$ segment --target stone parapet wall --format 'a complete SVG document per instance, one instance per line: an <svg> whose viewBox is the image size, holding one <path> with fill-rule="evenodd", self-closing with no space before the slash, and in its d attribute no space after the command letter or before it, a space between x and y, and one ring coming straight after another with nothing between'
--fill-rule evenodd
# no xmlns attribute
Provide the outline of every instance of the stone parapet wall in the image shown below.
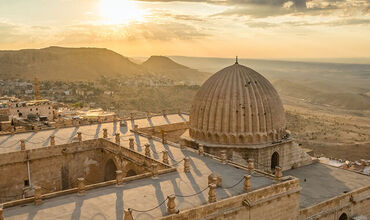
<svg viewBox="0 0 370 220"><path fill-rule="evenodd" d="M318 220L331 219L329 220L338 219L344 213L349 217L353 217L362 215L367 217L367 219L370 219L370 185L362 188L349 192L312 206L300 210L299 216L298 220Z"/></svg>
<svg viewBox="0 0 370 220"><path fill-rule="evenodd" d="M210 203L187 210L182 211L178 214L175 214L163 217L162 220L204 219L225 220L249 220L254 219L295 220L298 218L299 206L299 196L300 188L298 179L294 178L287 181L278 183L270 186L219 201L214 203Z"/></svg>
<svg viewBox="0 0 370 220"><path fill-rule="evenodd" d="M160 171L171 167L144 155L121 146L104 139L93 139L84 141L27 150L27 142L26 149L15 152L0 154L0 202L10 201L16 199L33 195L33 186L41 186L43 194L68 189L77 185L77 178L83 177L89 185L115 178L115 169L123 170L123 176L124 178L131 169L131 175L135 175L150 172L151 166L154 163L158 164L158 170ZM108 162L113 163L112 168L107 171L107 166ZM107 172L111 173L107 178Z"/></svg>

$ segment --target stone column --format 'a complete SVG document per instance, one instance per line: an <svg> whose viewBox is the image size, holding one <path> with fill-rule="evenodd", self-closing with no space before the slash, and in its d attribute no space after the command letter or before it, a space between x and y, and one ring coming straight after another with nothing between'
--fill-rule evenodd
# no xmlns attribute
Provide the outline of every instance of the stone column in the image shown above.
<svg viewBox="0 0 370 220"><path fill-rule="evenodd" d="M3 213L3 206L4 205L0 204L0 220L4 220Z"/></svg>
<svg viewBox="0 0 370 220"><path fill-rule="evenodd" d="M221 151L220 159L222 164L227 164L227 156L225 151Z"/></svg>
<svg viewBox="0 0 370 220"><path fill-rule="evenodd" d="M120 144L120 133L115 133L115 140L116 144Z"/></svg>
<svg viewBox="0 0 370 220"><path fill-rule="evenodd" d="M82 132L77 132L79 142L82 142Z"/></svg>
<svg viewBox="0 0 370 220"><path fill-rule="evenodd" d="M26 150L25 139L22 139L20 140L21 144L21 149L22 151Z"/></svg>
<svg viewBox="0 0 370 220"><path fill-rule="evenodd" d="M169 164L169 160L168 151L164 151L162 152L163 154L163 163L168 164Z"/></svg>
<svg viewBox="0 0 370 220"><path fill-rule="evenodd" d="M154 179L158 179L158 164L157 163L153 163L152 166L152 178Z"/></svg>
<svg viewBox="0 0 370 220"><path fill-rule="evenodd" d="M280 166L276 166L275 169L275 178L279 179L283 176L282 173L282 168Z"/></svg>
<svg viewBox="0 0 370 220"><path fill-rule="evenodd" d="M167 117L167 110L162 110L163 117Z"/></svg>
<svg viewBox="0 0 370 220"><path fill-rule="evenodd" d="M247 192L251 187L251 176L249 175L245 175L244 178L244 191Z"/></svg>
<svg viewBox="0 0 370 220"><path fill-rule="evenodd" d="M50 136L50 146L55 146L55 136Z"/></svg>
<svg viewBox="0 0 370 220"><path fill-rule="evenodd" d="M134 139L133 138L129 138L129 148L132 150L134 150Z"/></svg>
<svg viewBox="0 0 370 220"><path fill-rule="evenodd" d="M204 148L202 144L199 144L198 150L198 154L201 156L205 155L204 154Z"/></svg>
<svg viewBox="0 0 370 220"><path fill-rule="evenodd" d="M167 212L170 216L170 214L175 214L177 212L176 208L175 197L176 199L175 195L171 195L166 198L168 198L167 207Z"/></svg>
<svg viewBox="0 0 370 220"><path fill-rule="evenodd" d="M108 130L109 129L105 128L103 130L103 138L108 138Z"/></svg>
<svg viewBox="0 0 370 220"><path fill-rule="evenodd" d="M123 172L121 170L117 170L115 171L116 175L116 185L122 185L123 183Z"/></svg>
<svg viewBox="0 0 370 220"><path fill-rule="evenodd" d="M180 115L182 115L182 110L180 109L178 109L178 115L182 116Z"/></svg>
<svg viewBox="0 0 370 220"><path fill-rule="evenodd" d="M135 114L131 112L130 115L130 120L134 120L135 118Z"/></svg>
<svg viewBox="0 0 370 220"><path fill-rule="evenodd" d="M161 132L162 140L162 144L166 144L167 142L165 138L165 132L163 129L159 132Z"/></svg>
<svg viewBox="0 0 370 220"><path fill-rule="evenodd" d="M77 183L78 193L77 191L78 195L83 195L85 192L85 179L83 178L77 178Z"/></svg>
<svg viewBox="0 0 370 220"><path fill-rule="evenodd" d="M151 155L150 144L146 144L144 145L145 147L145 156L150 157L151 157Z"/></svg>
<svg viewBox="0 0 370 220"><path fill-rule="evenodd" d="M213 203L217 201L216 194L216 185L214 184L209 184L209 194L208 192L209 198L208 196L209 203Z"/></svg>
<svg viewBox="0 0 370 220"><path fill-rule="evenodd" d="M210 184L214 184L218 187L221 187L222 185L222 178L219 174L215 173L211 173L208 177L208 185Z"/></svg>
<svg viewBox="0 0 370 220"><path fill-rule="evenodd" d="M248 161L247 170L248 168L249 172L253 172L254 168L254 160L250 158L246 161Z"/></svg>
<svg viewBox="0 0 370 220"><path fill-rule="evenodd" d="M42 202L42 196L41 187L37 186L35 186L34 189L34 204L36 205L40 205Z"/></svg>
<svg viewBox="0 0 370 220"><path fill-rule="evenodd" d="M132 211L130 209L126 210L125 208L124 213L124 220L134 220L132 216Z"/></svg>
<svg viewBox="0 0 370 220"><path fill-rule="evenodd" d="M189 157L185 157L184 160L184 171L185 173L189 173L190 171L190 158Z"/></svg>

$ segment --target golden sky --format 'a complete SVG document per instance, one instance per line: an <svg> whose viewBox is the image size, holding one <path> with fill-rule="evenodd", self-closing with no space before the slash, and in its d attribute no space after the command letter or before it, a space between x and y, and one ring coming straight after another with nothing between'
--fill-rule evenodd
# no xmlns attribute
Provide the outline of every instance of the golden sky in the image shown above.
<svg viewBox="0 0 370 220"><path fill-rule="evenodd" d="M142 0L138 1L128 0L0 0L0 49L42 48L53 45L75 47L106 47L127 56L173 55L221 57L233 57L237 55L244 58L309 58L332 57L370 57L370 0L206 0Z"/></svg>

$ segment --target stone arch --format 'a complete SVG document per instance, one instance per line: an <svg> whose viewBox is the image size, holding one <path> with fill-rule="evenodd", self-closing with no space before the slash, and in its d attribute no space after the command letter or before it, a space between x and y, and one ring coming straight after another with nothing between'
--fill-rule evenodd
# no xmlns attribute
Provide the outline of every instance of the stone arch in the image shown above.
<svg viewBox="0 0 370 220"><path fill-rule="evenodd" d="M256 134L256 143L261 143L261 135L260 134Z"/></svg>
<svg viewBox="0 0 370 220"><path fill-rule="evenodd" d="M339 218L339 220L348 220L348 215L346 213L342 213Z"/></svg>
<svg viewBox="0 0 370 220"><path fill-rule="evenodd" d="M131 169L127 171L126 176L127 177L133 176L137 175L136 171L133 169Z"/></svg>
<svg viewBox="0 0 370 220"><path fill-rule="evenodd" d="M274 171L277 165L278 167L279 165L279 153L275 151L272 155L271 158L271 170Z"/></svg>
<svg viewBox="0 0 370 220"><path fill-rule="evenodd" d="M205 131L201 132L200 136L201 134L201 139L203 139L204 140L206 136L205 132L203 132Z"/></svg>
<svg viewBox="0 0 370 220"><path fill-rule="evenodd" d="M263 134L262 136L262 140L263 142L267 142L268 140L267 134Z"/></svg>
<svg viewBox="0 0 370 220"><path fill-rule="evenodd" d="M212 141L212 135L209 131L207 134L207 140Z"/></svg>
<svg viewBox="0 0 370 220"><path fill-rule="evenodd" d="M216 133L214 136L214 141L217 143L219 143L219 139L220 139L219 135Z"/></svg>
<svg viewBox="0 0 370 220"><path fill-rule="evenodd" d="M248 143L251 144L253 144L253 137L250 133L247 138L248 139Z"/></svg>
<svg viewBox="0 0 370 220"><path fill-rule="evenodd" d="M115 161L111 158L107 160L105 164L104 175L104 181L107 181L115 179L116 175L115 170L116 172L117 168Z"/></svg>
<svg viewBox="0 0 370 220"><path fill-rule="evenodd" d="M241 134L239 136L239 143L242 144L245 142L245 136Z"/></svg>
<svg viewBox="0 0 370 220"><path fill-rule="evenodd" d="M235 135L230 135L230 142L231 144L235 144L236 143L236 139Z"/></svg>
<svg viewBox="0 0 370 220"><path fill-rule="evenodd" d="M274 136L273 132L270 132L268 135L268 140L270 141L274 141Z"/></svg>
<svg viewBox="0 0 370 220"><path fill-rule="evenodd" d="M221 141L220 142L224 144L227 144L227 135L226 134L222 134L221 137Z"/></svg>

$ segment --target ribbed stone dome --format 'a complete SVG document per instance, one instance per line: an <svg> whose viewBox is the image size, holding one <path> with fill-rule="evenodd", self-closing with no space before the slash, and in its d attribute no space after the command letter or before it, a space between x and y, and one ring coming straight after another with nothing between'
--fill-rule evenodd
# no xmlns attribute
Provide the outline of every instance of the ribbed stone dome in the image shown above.
<svg viewBox="0 0 370 220"><path fill-rule="evenodd" d="M193 100L190 116L190 135L193 139L204 142L214 144L230 145L241 144L239 145L268 143L281 139L285 134L286 123L285 122L285 115L282 103L277 92L268 80L252 69L236 63L219 71L213 75L203 84Z"/></svg>

